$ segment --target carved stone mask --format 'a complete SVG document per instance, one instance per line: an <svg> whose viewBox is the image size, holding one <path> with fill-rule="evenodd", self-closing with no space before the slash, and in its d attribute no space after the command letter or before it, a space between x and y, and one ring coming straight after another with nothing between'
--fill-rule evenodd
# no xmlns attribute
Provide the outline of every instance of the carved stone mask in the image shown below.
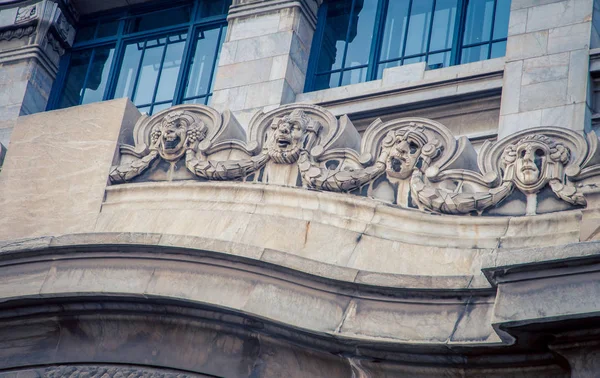
<svg viewBox="0 0 600 378"><path fill-rule="evenodd" d="M291 164L296 162L300 156L307 130L309 119L305 113L296 109L290 115L275 119L272 124L267 138L267 150L270 157L276 162L282 164Z"/></svg>
<svg viewBox="0 0 600 378"><path fill-rule="evenodd" d="M540 179L541 171L544 169L547 152L545 146L532 143L525 143L517 148L517 156L515 166L515 177L521 182L526 185L533 185Z"/></svg>
<svg viewBox="0 0 600 378"><path fill-rule="evenodd" d="M186 148L190 143L203 139L207 128L202 124L199 125L195 123L193 117L189 114L185 112L175 112L166 115L162 121L153 128L151 135L151 147L157 149L162 158L167 161L175 161L182 157L185 152Z"/></svg>
<svg viewBox="0 0 600 378"><path fill-rule="evenodd" d="M425 156L428 162L438 154L439 150L436 141L429 142L422 128L418 126L411 126L410 128L390 131L383 140L382 156L388 155L385 159L386 168L386 172L389 177L401 179L406 179L411 176L415 168L420 168L419 163Z"/></svg>
<svg viewBox="0 0 600 378"><path fill-rule="evenodd" d="M507 146L502 156L505 173L505 180L513 180L517 186L526 193L531 193L539 190L542 186L546 185L549 179L561 176L557 172L562 171L564 165L568 163L570 155L569 150L563 145L543 135L534 135L523 138L515 144Z"/></svg>

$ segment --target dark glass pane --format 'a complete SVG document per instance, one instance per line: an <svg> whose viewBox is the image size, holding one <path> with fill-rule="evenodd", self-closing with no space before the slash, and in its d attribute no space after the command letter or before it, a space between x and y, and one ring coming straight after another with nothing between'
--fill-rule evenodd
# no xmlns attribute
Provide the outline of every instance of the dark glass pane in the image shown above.
<svg viewBox="0 0 600 378"><path fill-rule="evenodd" d="M500 57L505 56L506 48L506 41L502 42L498 42L493 44L492 46L491 57L489 58L496 58Z"/></svg>
<svg viewBox="0 0 600 378"><path fill-rule="evenodd" d="M403 65L405 65L422 62L425 60L425 56L418 56L420 57L415 57L406 59L404 60Z"/></svg>
<svg viewBox="0 0 600 378"><path fill-rule="evenodd" d="M367 73L367 67L362 68L354 69L351 70L344 71L342 75L342 86L347 85L365 82Z"/></svg>
<svg viewBox="0 0 600 378"><path fill-rule="evenodd" d="M401 60L397 60L399 61L395 61L386 63L379 64L378 67L377 79L381 79L383 76L383 70L389 68L396 67L402 65L402 61Z"/></svg>
<svg viewBox="0 0 600 378"><path fill-rule="evenodd" d="M227 14L229 6L231 5L231 0L205 0L201 2L200 13L200 17L205 18L203 17L208 17Z"/></svg>
<svg viewBox="0 0 600 378"><path fill-rule="evenodd" d="M438 53L429 55L427 59L427 64L430 70L431 69L436 69L450 66L450 59L451 53L452 52L448 51L446 52Z"/></svg>
<svg viewBox="0 0 600 378"><path fill-rule="evenodd" d="M92 52L92 49L81 51L73 52L71 56L69 69L67 74L64 88L59 103L59 108L63 108L76 105L79 105L81 95Z"/></svg>
<svg viewBox="0 0 600 378"><path fill-rule="evenodd" d="M432 15L433 0L418 0L413 2L410 18L406 46L405 55L412 55L426 52L427 44L429 37Z"/></svg>
<svg viewBox="0 0 600 378"><path fill-rule="evenodd" d="M189 22L191 18L191 6L180 7L151 13L132 18L129 22L127 31L130 33L157 29Z"/></svg>
<svg viewBox="0 0 600 378"><path fill-rule="evenodd" d="M101 23L99 24L96 36L96 38L100 38L114 36L117 34L119 25L119 21L109 21L111 22L107 22Z"/></svg>
<svg viewBox="0 0 600 378"><path fill-rule="evenodd" d="M364 0L362 1L356 1L355 4L351 28L349 35L348 44L345 63L345 67L352 67L367 64L369 60L371 45L375 23L375 19L378 0Z"/></svg>
<svg viewBox="0 0 600 378"><path fill-rule="evenodd" d="M215 60L216 49L220 46L217 41L219 37L219 28L208 30L200 32L197 40L189 70L185 93L185 97L193 97L206 94L210 91L209 85L213 68L213 64Z"/></svg>
<svg viewBox="0 0 600 378"><path fill-rule="evenodd" d="M408 9L410 0L394 0L388 2L384 31L380 55L380 60L387 60L401 57L402 53L402 48L404 41L404 33L406 28Z"/></svg>
<svg viewBox="0 0 600 378"><path fill-rule="evenodd" d="M511 0L497 0L495 20L494 26L493 39L498 39L507 38Z"/></svg>
<svg viewBox="0 0 600 378"><path fill-rule="evenodd" d="M324 31L322 44L319 51L318 72L328 71L341 68L344 51L346 43L345 41L350 21L350 17L352 0L340 0L333 2L333 1L328 4L325 28Z"/></svg>
<svg viewBox="0 0 600 378"><path fill-rule="evenodd" d="M454 32L457 7L457 0L438 0L436 3L436 7L433 19L432 33L429 51L433 51L447 49L452 47Z"/></svg>
<svg viewBox="0 0 600 378"><path fill-rule="evenodd" d="M488 51L489 45L485 44L483 45L477 46L469 48L465 48L462 50L461 63L467 63L474 62L487 59L488 57Z"/></svg>
<svg viewBox="0 0 600 378"><path fill-rule="evenodd" d="M151 114L155 114L163 110L170 108L172 105L171 101L167 103L165 103L154 105L151 112L153 113Z"/></svg>
<svg viewBox="0 0 600 378"><path fill-rule="evenodd" d="M117 84L114 96L114 98L118 98L127 97L132 98L132 93L135 80L138 74L138 67L141 59L144 43L140 42L141 43L132 43L126 46L122 61L122 64L119 72Z"/></svg>
<svg viewBox="0 0 600 378"><path fill-rule="evenodd" d="M167 46L161 73L155 101L164 101L173 99L176 85L182 62L184 49L186 38L186 34L181 34L168 37L169 44Z"/></svg>
<svg viewBox="0 0 600 378"><path fill-rule="evenodd" d="M166 38L154 39L156 40L147 41L141 68L139 74L138 84L135 92L133 96L134 103L137 105L151 103L154 92L155 89L163 53L165 47Z"/></svg>
<svg viewBox="0 0 600 378"><path fill-rule="evenodd" d="M332 73L318 75L315 81L314 90L318 90L339 87L340 72Z"/></svg>
<svg viewBox="0 0 600 378"><path fill-rule="evenodd" d="M466 45L487 41L489 41L493 14L494 0L472 0L468 2L466 23L465 23L463 44Z"/></svg>
<svg viewBox="0 0 600 378"><path fill-rule="evenodd" d="M76 35L75 42L81 42L88 41L94 38L94 34L96 29L96 24L92 24L94 25L90 25L82 27L78 29Z"/></svg>
<svg viewBox="0 0 600 378"><path fill-rule="evenodd" d="M84 104L101 101L103 100L109 73L112 65L114 52L114 46L108 47L99 47L95 49L93 60L85 86L86 86L81 103Z"/></svg>

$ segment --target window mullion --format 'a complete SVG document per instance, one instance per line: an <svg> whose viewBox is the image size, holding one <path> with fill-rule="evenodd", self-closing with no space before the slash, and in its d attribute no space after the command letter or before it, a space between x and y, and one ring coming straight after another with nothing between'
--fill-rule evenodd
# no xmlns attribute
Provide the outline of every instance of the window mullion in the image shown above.
<svg viewBox="0 0 600 378"><path fill-rule="evenodd" d="M327 17L328 3L324 2L321 6L318 11L317 27L313 37L313 41L311 45L310 57L307 72L305 86L305 92L313 90L317 74L321 48L326 25L327 25Z"/></svg>
<svg viewBox="0 0 600 378"><path fill-rule="evenodd" d="M377 79L378 64L385 26L388 0L379 0L378 7L376 15L370 54L367 72L367 81L373 80Z"/></svg>
<svg viewBox="0 0 600 378"><path fill-rule="evenodd" d="M186 43L184 49L184 51L177 81L173 101L173 105L180 104L184 96L183 92L185 89L184 83L191 68L191 61L192 57L193 45L196 41L199 28L191 24L188 28L187 32Z"/></svg>
<svg viewBox="0 0 600 378"><path fill-rule="evenodd" d="M459 0L457 6L458 4L456 15L454 33L454 37L451 54L450 65L456 65L460 63L461 48L464 31L464 24L466 21L467 4L466 4L468 0Z"/></svg>
<svg viewBox="0 0 600 378"><path fill-rule="evenodd" d="M154 104L156 99L158 88L160 84L160 80L162 75L163 68L167 50L169 45L169 36L165 36L165 44L161 58L160 62L157 76L155 86L152 97L151 101L152 107L150 110L151 114L152 113ZM160 39L158 41L160 44Z"/></svg>
<svg viewBox="0 0 600 378"><path fill-rule="evenodd" d="M426 67L428 66L427 63L429 55L430 46L431 44L432 34L435 15L436 4L436 0L433 0L432 5L431 17L430 22L428 38L425 51L425 59Z"/></svg>
<svg viewBox="0 0 600 378"><path fill-rule="evenodd" d="M131 93L131 100L133 103L136 96L136 92L139 81L139 79L141 75L141 70L143 62L145 55L147 43L146 39L143 43L143 48L138 65L136 72L136 78L135 78Z"/></svg>
<svg viewBox="0 0 600 378"><path fill-rule="evenodd" d="M341 67L342 71L341 69L340 77L338 82L338 86L341 86L345 69L346 67L345 63L348 49L350 35L350 31L352 30L354 12L354 8L356 3L356 0L352 0L351 4L351 8L350 10L348 26L345 38L344 51L342 58Z"/></svg>
<svg viewBox="0 0 600 378"><path fill-rule="evenodd" d="M497 4L498 0L494 0L494 1L491 24L489 40L488 47L487 59L490 59L491 55L492 47L492 43L494 31L497 6Z"/></svg>
<svg viewBox="0 0 600 378"><path fill-rule="evenodd" d="M219 45L221 45L221 41L223 30L223 26L221 26L219 32L219 34L217 38L217 44L215 47L215 54L212 64L211 68L212 67L209 78L208 83L207 92L205 93L206 99L205 97L205 104L209 105L208 104L208 97L212 92L212 86L213 78L216 73L217 66L218 62L217 61L220 55L218 52L219 50Z"/></svg>
<svg viewBox="0 0 600 378"><path fill-rule="evenodd" d="M411 15L413 2L414 0L409 1L409 6L407 12L407 20L404 32L403 42L401 54L400 59L401 57L401 65L405 64L404 63L404 57L406 49L408 37L408 33L411 19Z"/></svg>
<svg viewBox="0 0 600 378"><path fill-rule="evenodd" d="M91 67L92 67L95 56L96 48L94 48L91 53L84 81L82 84L82 92L79 97L78 105L81 105L86 89L87 84L91 71Z"/></svg>
<svg viewBox="0 0 600 378"><path fill-rule="evenodd" d="M108 100L114 98L114 92L116 89L117 77L119 72L122 65L124 52L123 36L125 20L120 20L119 25L117 32L117 41L115 46L115 50L111 67L108 77L104 95L102 100Z"/></svg>
<svg viewBox="0 0 600 378"><path fill-rule="evenodd" d="M58 108L61 96L65 88L66 84L66 80L67 74L69 70L71 58L71 53L70 51L61 57L59 64L59 70L56 77L55 82L61 85L53 85L49 96L49 100L46 107L46 111L52 110Z"/></svg>

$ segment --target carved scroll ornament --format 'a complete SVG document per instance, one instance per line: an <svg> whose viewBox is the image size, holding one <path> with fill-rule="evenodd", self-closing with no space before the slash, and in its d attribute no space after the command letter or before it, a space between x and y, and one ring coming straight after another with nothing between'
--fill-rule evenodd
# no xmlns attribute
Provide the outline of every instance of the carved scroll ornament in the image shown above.
<svg viewBox="0 0 600 378"><path fill-rule="evenodd" d="M585 137L566 129L554 127L528 129L494 143L486 142L477 154L466 137L455 138L446 127L437 122L421 118L400 119L387 122L376 120L361 138L348 118L344 115L338 119L326 110L314 105L293 104L265 113L259 113L251 120L247 133L229 112L220 113L208 107L199 105L182 105L161 112L151 117L143 116L134 128L134 145L121 146L121 163L111 169L110 178L113 184L134 180L159 161L175 166L184 165L191 177L207 180L238 180L304 187L309 189L337 192L348 192L381 199L400 206L419 208L424 211L451 214L483 214L507 201L522 201L525 214L537 214L540 193L550 192L567 206L586 206L582 183L598 174L600 159L597 152L597 136L592 132ZM516 197L512 193L522 193Z"/></svg>

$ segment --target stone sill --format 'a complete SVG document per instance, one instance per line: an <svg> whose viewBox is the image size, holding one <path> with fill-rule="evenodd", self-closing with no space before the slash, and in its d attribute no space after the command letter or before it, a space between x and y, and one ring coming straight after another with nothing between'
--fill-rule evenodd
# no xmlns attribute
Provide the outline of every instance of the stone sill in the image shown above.
<svg viewBox="0 0 600 378"><path fill-rule="evenodd" d="M385 69L383 79L296 95L296 102L302 102L322 105L327 107L335 114L363 112L391 105L401 104L405 106L411 103L456 95L471 95L479 92L493 90L501 92L505 58L499 58L433 70L425 70L425 63L417 63L409 65ZM402 100L389 105L381 102L383 96L396 98L401 95ZM356 100L369 100L376 97L380 98L374 104L366 103L356 107ZM353 102L353 109L347 109L341 105Z"/></svg>

